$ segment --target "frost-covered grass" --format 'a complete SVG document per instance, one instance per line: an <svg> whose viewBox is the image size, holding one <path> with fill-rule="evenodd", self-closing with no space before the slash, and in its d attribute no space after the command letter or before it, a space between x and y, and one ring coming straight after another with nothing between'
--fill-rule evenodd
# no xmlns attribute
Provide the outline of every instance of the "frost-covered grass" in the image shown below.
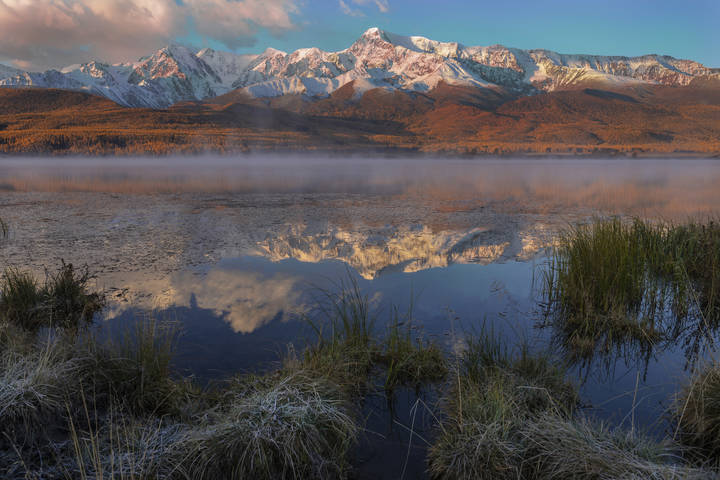
<svg viewBox="0 0 720 480"><path fill-rule="evenodd" d="M0 467L19 479L26 476L78 478L319 478L344 477L348 469L347 453L360 427L346 390L331 379L301 370L286 371L260 376L239 377L212 391L203 391L187 380L175 378L169 367L175 331L151 321L144 321L118 341L101 341L80 333L52 336L43 341L18 330L2 329L4 342L12 335L19 335L12 348L1 350L0 360Z"/></svg>
<svg viewBox="0 0 720 480"><path fill-rule="evenodd" d="M239 479L246 478L343 478L348 471L347 454L354 442L359 428L341 388L330 380L300 371L287 374L277 374L260 377L254 376L236 379L224 394L220 403L213 409L205 413L202 422L188 430L181 440L174 445L172 451L190 478L204 479L227 478Z"/></svg>
<svg viewBox="0 0 720 480"><path fill-rule="evenodd" d="M575 387L566 381L563 373L546 354L531 355L527 346L513 352L494 335L483 332L480 336L468 340L466 348L456 361L451 387L441 406L443 420L439 426L436 439L429 451L429 466L431 474L438 478L514 479L523 477L523 447L522 428L531 419L550 411L560 419L568 417L576 405L578 397Z"/></svg>
<svg viewBox="0 0 720 480"><path fill-rule="evenodd" d="M712 472L683 465L676 446L668 442L660 442L638 433L608 426L582 418L574 419L563 419L546 413L539 418L528 421L521 430L523 442L522 458L527 471L522 478L547 479L564 479L568 478L606 480L620 479L693 480L716 478Z"/></svg>
<svg viewBox="0 0 720 480"><path fill-rule="evenodd" d="M92 297L82 276L65 267L38 290L59 292L52 298L72 300L51 308L72 320L38 324L8 315L0 316L0 468L6 478L125 479L351 478L353 448L363 426L359 405L367 393L377 389L390 393L399 385L419 388L432 382L444 386L446 394L434 415L439 421L428 456L428 470L434 478L513 479L713 478L718 456L720 370L714 366L697 375L675 404L679 443L654 441L636 432L610 428L585 418L579 408L578 391L555 356L523 344L511 347L486 331L466 339L463 351L455 357L422 336L410 309L406 315L393 310L386 330L377 329L378 314L356 283L328 295L315 324L318 340L303 351L289 356L277 371L261 375L240 375L202 390L189 379L178 377L171 367L178 332L174 325L142 318L125 331L102 341L84 328L84 299ZM23 294L9 294L12 305L22 305ZM25 302L29 309L48 302ZM31 276L18 279L32 285ZM685 465L689 458L698 466Z"/></svg>
<svg viewBox="0 0 720 480"><path fill-rule="evenodd" d="M468 346L456 361L454 385L443 401L437 435L429 451L429 469L432 477L447 479L592 479L596 480L625 479L686 479L715 478L711 471L686 466L678 455L683 449L669 441L659 442L632 431L613 429L584 417L578 408L577 388L566 380L564 372L547 353L532 353L526 345L512 350L491 335L482 335L468 342Z"/></svg>

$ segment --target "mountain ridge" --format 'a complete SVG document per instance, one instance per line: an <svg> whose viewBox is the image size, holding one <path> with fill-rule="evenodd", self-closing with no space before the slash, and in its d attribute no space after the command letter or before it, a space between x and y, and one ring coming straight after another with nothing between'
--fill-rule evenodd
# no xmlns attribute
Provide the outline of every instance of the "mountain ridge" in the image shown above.
<svg viewBox="0 0 720 480"><path fill-rule="evenodd" d="M687 86L696 81L720 82L720 70L707 67L695 61L654 54L635 57L567 54L541 49L525 50L497 45L485 47L463 45L457 42L441 42L418 36L402 36L373 27L365 32L346 49L329 53L314 47L301 49L288 53L270 48L257 55L243 55L209 49L194 51L181 45L172 44L134 62L111 64L95 61L44 72L27 72L0 64L0 86L52 88L83 91L104 97L124 106L163 109L179 102L208 100L238 90L253 98L265 99L299 95L312 99L327 98L344 87L353 89L349 99L356 100L369 91L376 89L420 93L432 91L442 84L493 90L516 96L534 95L565 89L581 88L589 84L601 84L611 88L629 88L650 85Z"/></svg>

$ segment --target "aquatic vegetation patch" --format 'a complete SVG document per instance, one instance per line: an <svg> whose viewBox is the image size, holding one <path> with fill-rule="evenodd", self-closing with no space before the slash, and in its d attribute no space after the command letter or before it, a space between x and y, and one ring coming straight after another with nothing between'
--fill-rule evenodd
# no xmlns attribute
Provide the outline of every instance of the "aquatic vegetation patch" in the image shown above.
<svg viewBox="0 0 720 480"><path fill-rule="evenodd" d="M589 224L576 226L562 235L542 273L543 298L547 323L552 326L567 357L572 363L589 362L597 355L648 358L657 347L683 337L689 357L693 357L705 345L713 329L720 325L720 224L711 220L705 223L694 222L678 225L637 219L630 221L614 218L597 220Z"/></svg>
<svg viewBox="0 0 720 480"><path fill-rule="evenodd" d="M398 386L403 385L418 389L424 384L442 381L447 373L447 363L445 354L437 343L424 338L419 330L414 328L412 305L405 315L401 315L397 308L393 309L391 319L386 336L382 339L382 347L376 360L386 370L385 381L385 390L390 392Z"/></svg>
<svg viewBox="0 0 720 480"><path fill-rule="evenodd" d="M320 375L332 378L346 388L359 392L367 388L369 375L374 365L374 361L379 349L374 332L376 317L372 310L368 296L362 292L358 284L350 277L350 284L341 283L337 292L321 292L323 297L317 304L316 321L308 317L307 321L317 335L317 343L304 350L300 361L291 354L287 360L287 367L291 369L302 369L314 371Z"/></svg>
<svg viewBox="0 0 720 480"><path fill-rule="evenodd" d="M293 356L289 357L288 367L309 369L330 377L359 393L373 387L372 382L374 375L379 373L384 379L384 390L390 395L400 385L419 389L422 385L442 381L447 374L446 355L437 343L423 337L413 318L412 306L402 315L396 307L392 309L386 335L382 336L376 329L378 313L374 311L367 296L351 276L348 283L341 283L338 293L324 293L326 301L314 320L308 320L318 336L318 342L306 349L300 362Z"/></svg>
<svg viewBox="0 0 720 480"><path fill-rule="evenodd" d="M101 292L91 291L89 284L91 276L87 267L78 270L72 264L63 263L56 273L47 273L45 282L41 284L32 274L11 267L6 269L0 281L0 318L7 322L14 323L27 330L36 330L42 327L78 328L89 325L95 315L103 308L105 300Z"/></svg>

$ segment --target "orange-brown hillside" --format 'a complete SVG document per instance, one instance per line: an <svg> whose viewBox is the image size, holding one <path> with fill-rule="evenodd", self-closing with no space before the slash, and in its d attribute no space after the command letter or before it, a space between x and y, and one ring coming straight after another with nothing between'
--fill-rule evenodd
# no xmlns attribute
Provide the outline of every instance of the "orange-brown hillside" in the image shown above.
<svg viewBox="0 0 720 480"><path fill-rule="evenodd" d="M222 152L278 150L446 152L469 153L559 153L720 154L720 85L700 84L687 87L644 87L611 91L601 85L587 85L579 89L519 97L506 91L441 85L427 94L370 90L357 99L351 84L325 98L313 101L297 95L258 100L236 92L202 103L178 104L166 110L126 108L105 99L83 93L48 89L0 89L0 152L15 153L163 154L177 152Z"/></svg>

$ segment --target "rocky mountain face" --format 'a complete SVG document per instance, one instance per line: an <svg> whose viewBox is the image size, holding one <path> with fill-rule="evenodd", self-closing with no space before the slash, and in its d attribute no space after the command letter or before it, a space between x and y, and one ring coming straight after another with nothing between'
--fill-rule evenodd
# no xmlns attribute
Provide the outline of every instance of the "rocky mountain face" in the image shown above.
<svg viewBox="0 0 720 480"><path fill-rule="evenodd" d="M517 95L530 95L600 83L615 86L655 85L686 86L695 81L720 81L720 73L697 62L658 55L636 57L577 55L567 55L545 50L521 50L497 45L486 47L467 47L455 42L440 42L421 37L406 37L371 28L347 49L336 52L326 52L316 48L301 49L291 53L269 49L258 55L240 55L206 49L196 52L180 45L172 45L136 62L112 65L95 61L40 73L26 72L0 64L0 86L13 87L29 86L87 91L126 106L164 108L181 101L196 101L216 97L235 90L256 98L302 95L314 98L323 98L344 87L353 90L348 98L360 98L369 90L428 92L442 84L510 92Z"/></svg>

